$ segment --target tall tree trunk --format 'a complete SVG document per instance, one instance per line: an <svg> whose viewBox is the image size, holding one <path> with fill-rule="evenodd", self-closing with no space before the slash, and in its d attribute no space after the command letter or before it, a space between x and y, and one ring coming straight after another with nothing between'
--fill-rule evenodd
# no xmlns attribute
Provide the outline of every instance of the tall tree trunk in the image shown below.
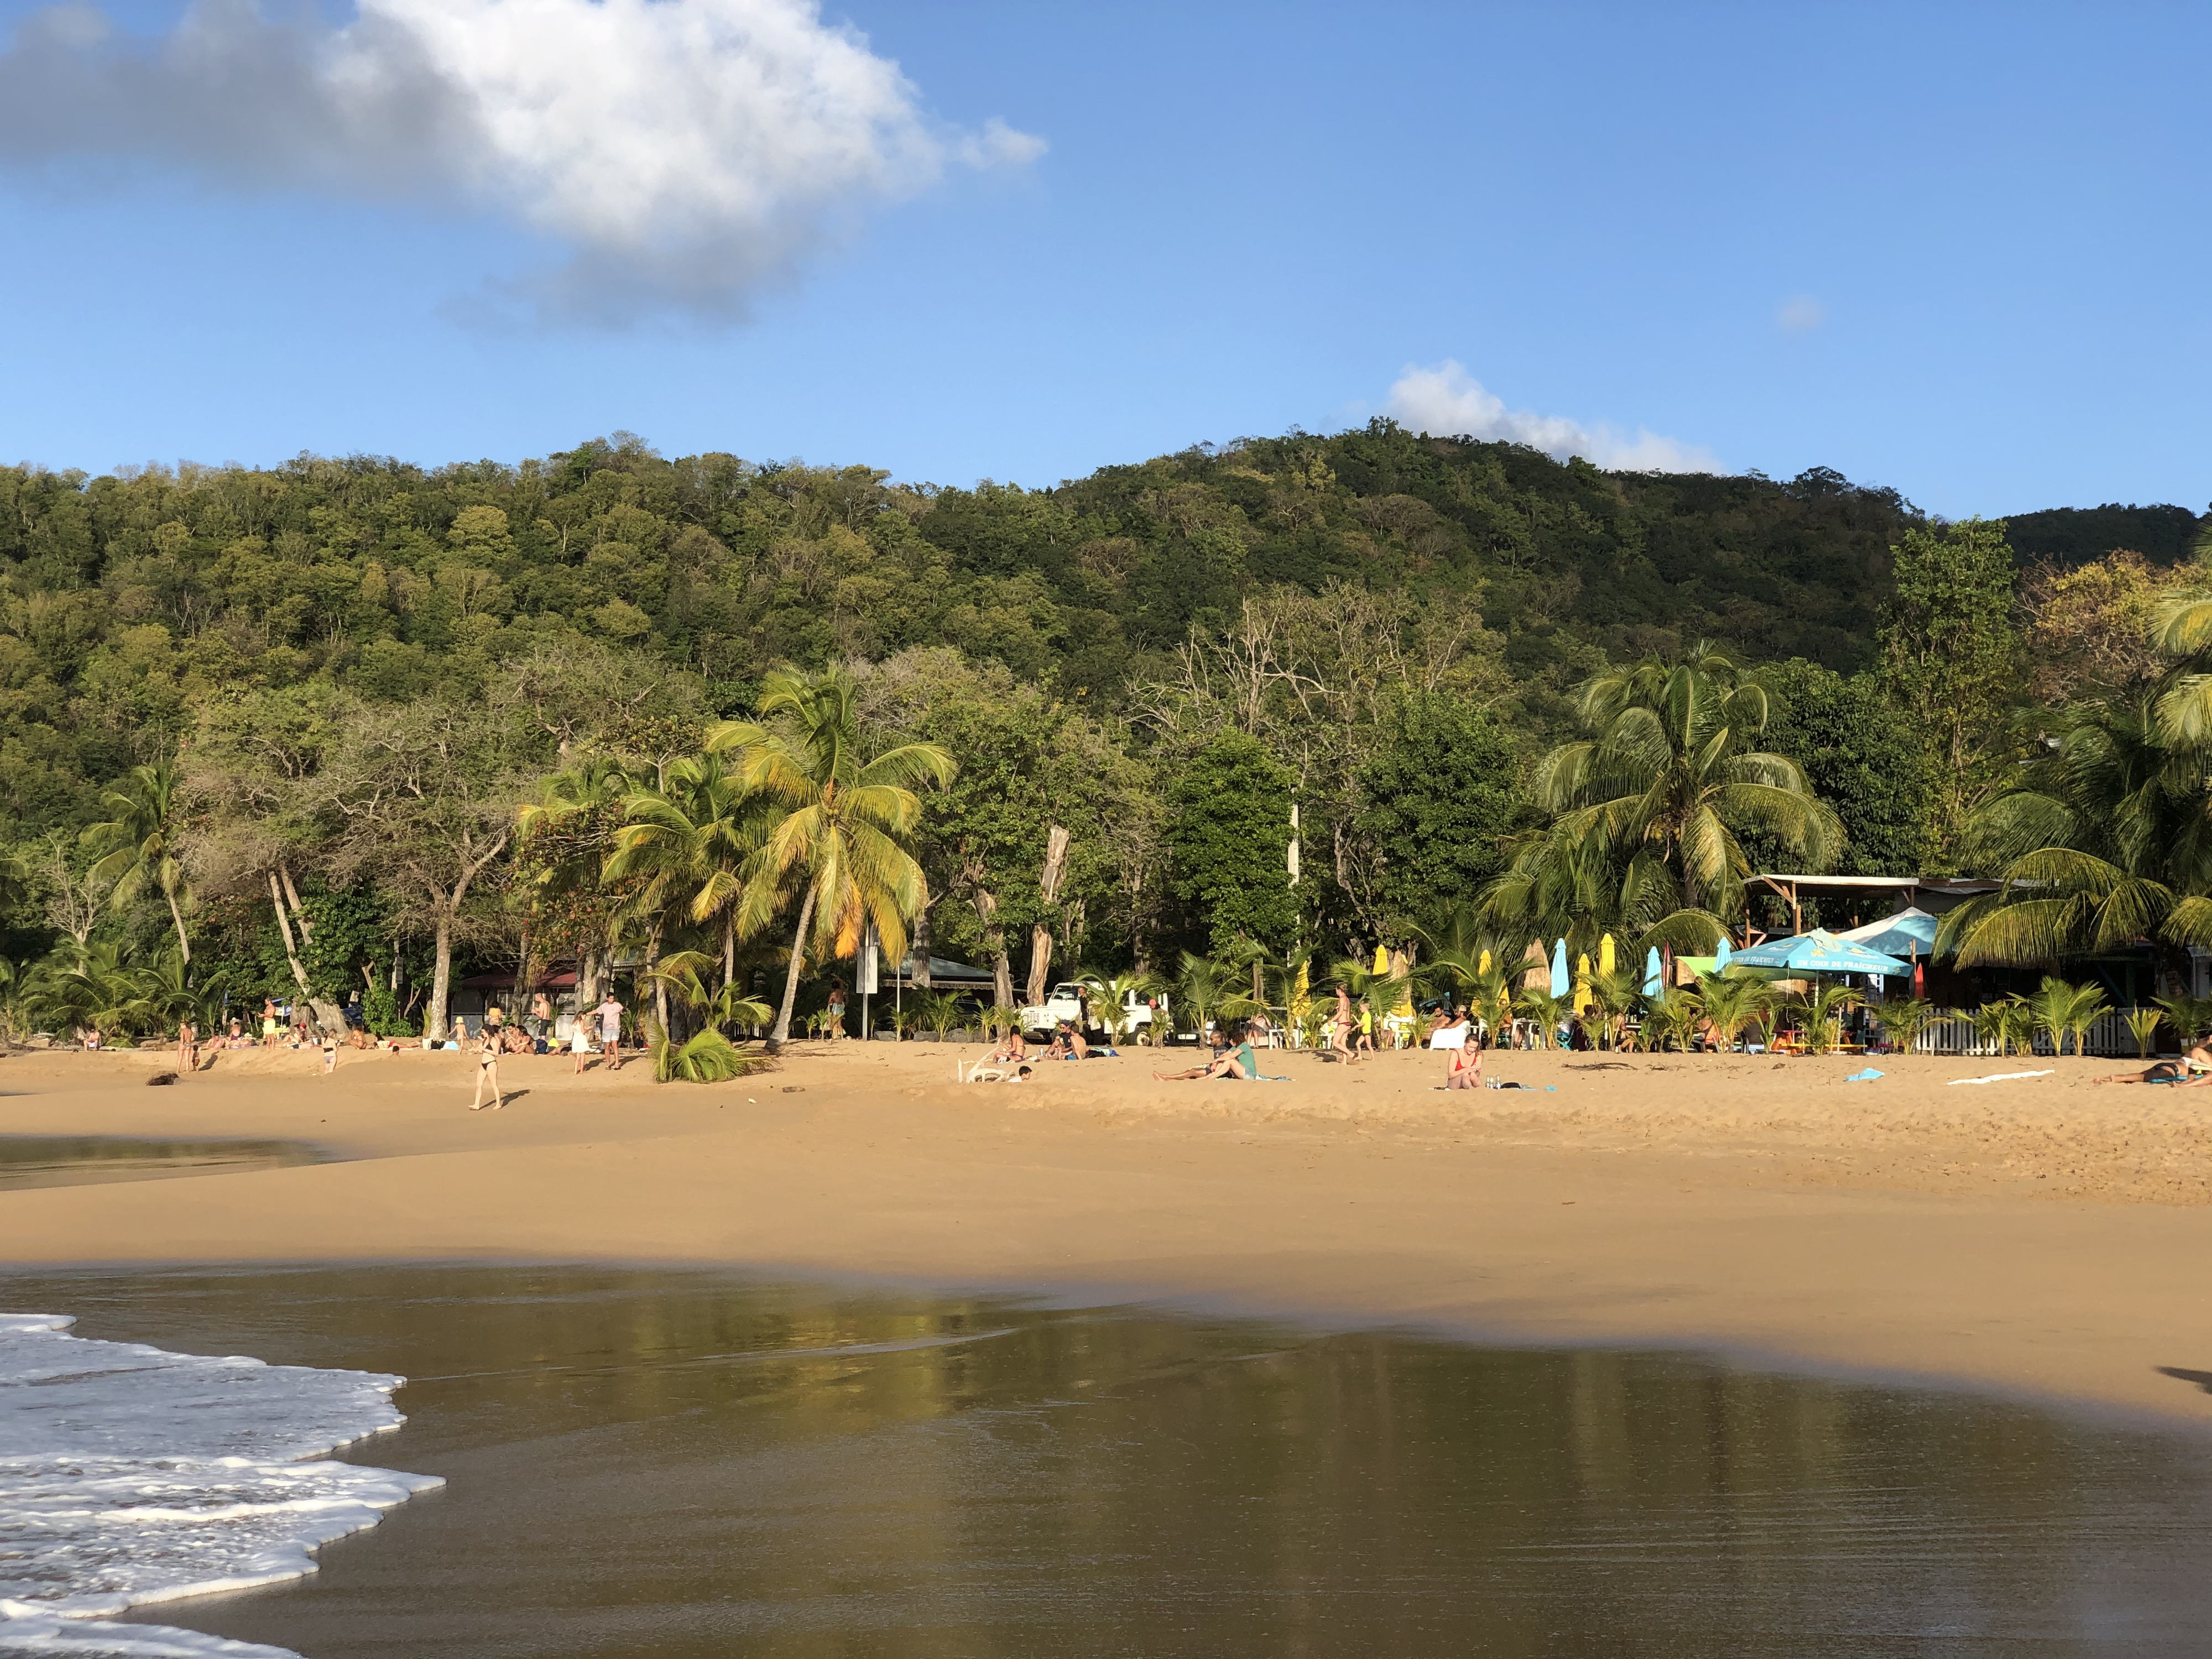
<svg viewBox="0 0 2212 1659"><path fill-rule="evenodd" d="M179 942L182 962L188 968L191 959L191 949L181 913L173 892L165 890L164 896L168 903Z"/></svg>
<svg viewBox="0 0 2212 1659"><path fill-rule="evenodd" d="M274 872L268 876L273 905L290 968L302 1000L312 1000L312 994L299 957L290 920Z"/></svg>
<svg viewBox="0 0 2212 1659"><path fill-rule="evenodd" d="M1032 924L1030 960L1027 990L1030 1006L1043 1003L1052 966L1054 933L1048 920L1042 916ZM1055 823L1049 827L1046 858L1041 875L1040 895L1042 907L1048 915L1058 902L1059 890L1065 874L1069 837L1067 830Z"/></svg>
<svg viewBox="0 0 2212 1659"><path fill-rule="evenodd" d="M930 989L933 985L930 964L933 946L931 905L926 902L916 918L910 945L913 972L909 978L918 989Z"/></svg>
<svg viewBox="0 0 2212 1659"><path fill-rule="evenodd" d="M1010 963L1005 944L1005 929L995 922L998 907L995 896L980 887L975 890L974 901L979 921L983 924L986 945L994 952L994 1000L1000 1006L1012 1006L1014 1002Z"/></svg>
<svg viewBox="0 0 2212 1659"><path fill-rule="evenodd" d="M301 938L305 942L312 942L313 926L305 911L287 866L280 863L277 868L284 892L298 925Z"/></svg>
<svg viewBox="0 0 2212 1659"><path fill-rule="evenodd" d="M811 884L807 890L794 938L784 993L778 1015L766 1047L774 1053L787 1040L797 988L803 969L804 952L815 908L816 895Z"/></svg>
<svg viewBox="0 0 2212 1659"><path fill-rule="evenodd" d="M725 916L722 939L723 967L721 986L723 990L727 991L734 979L735 932L734 917L732 914Z"/></svg>
<svg viewBox="0 0 2212 1659"><path fill-rule="evenodd" d="M657 927L648 935L646 967L648 976L654 976L654 1001L657 1021L665 1039L670 1036L668 993L666 983L657 977L659 938L659 933Z"/></svg>
<svg viewBox="0 0 2212 1659"><path fill-rule="evenodd" d="M451 976L452 938L452 915L441 907L434 932L434 975L425 1019L425 1034L441 1042L446 1038Z"/></svg>

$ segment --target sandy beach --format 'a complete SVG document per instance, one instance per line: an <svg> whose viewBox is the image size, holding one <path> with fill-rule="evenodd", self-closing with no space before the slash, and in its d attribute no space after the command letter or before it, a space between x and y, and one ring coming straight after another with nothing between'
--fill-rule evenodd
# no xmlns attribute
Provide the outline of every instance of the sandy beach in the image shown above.
<svg viewBox="0 0 2212 1659"><path fill-rule="evenodd" d="M1860 1059L1493 1054L1489 1070L1529 1090L1443 1094L1440 1055L1387 1055L1348 1069L1295 1054L1267 1056L1282 1083L1154 1083L1149 1054L1046 1067L1024 1088L955 1084L959 1045L799 1044L773 1073L716 1086L654 1085L645 1066L574 1078L566 1056L507 1061L507 1109L471 1115L468 1056L348 1054L330 1078L313 1054L227 1053L172 1088L146 1086L173 1053L19 1054L0 1060L0 1133L307 1139L345 1161L206 1176L13 1191L0 1196L0 1258L16 1264L321 1261L483 1257L726 1263L798 1273L1146 1299L1511 1340L1705 1346L1769 1364L1935 1380L2177 1422L2212 1423L2212 1391L2160 1368L2212 1373L2212 1158L2204 1128L2212 1091L2092 1086L2112 1060L1879 1059L1880 1080L1847 1084ZM1972 1087L1949 1079L2048 1068L2051 1074Z"/></svg>

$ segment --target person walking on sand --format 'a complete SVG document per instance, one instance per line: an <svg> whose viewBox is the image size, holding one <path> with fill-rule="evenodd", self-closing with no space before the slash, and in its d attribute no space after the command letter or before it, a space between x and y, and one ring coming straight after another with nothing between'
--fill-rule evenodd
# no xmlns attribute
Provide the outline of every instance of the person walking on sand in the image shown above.
<svg viewBox="0 0 2212 1659"><path fill-rule="evenodd" d="M1340 984L1336 988L1336 1011L1330 1023L1329 1048L1346 1064L1356 1063L1357 1055L1351 1042L1351 1035L1355 1024L1352 1002L1347 989Z"/></svg>
<svg viewBox="0 0 2212 1659"><path fill-rule="evenodd" d="M195 1024L188 1018L180 1021L178 1035L179 1048L179 1065L180 1074L190 1075L198 1068L198 1036Z"/></svg>
<svg viewBox="0 0 2212 1659"><path fill-rule="evenodd" d="M609 989L597 1010L600 1026L602 1048L608 1058L608 1071L618 1073L621 1068L621 1025L623 1006Z"/></svg>
<svg viewBox="0 0 2212 1659"><path fill-rule="evenodd" d="M1356 1046L1358 1052L1371 1054L1376 1052L1373 1037L1374 1015L1370 1001L1364 996L1358 1002L1358 1033Z"/></svg>
<svg viewBox="0 0 2212 1659"><path fill-rule="evenodd" d="M477 1069L476 1085L470 1109L473 1112L483 1109L502 1109L504 1102L497 1070L498 1044L496 1038L487 1035L479 1038L475 1044ZM491 1097L487 1108L483 1097L488 1086Z"/></svg>
<svg viewBox="0 0 2212 1659"><path fill-rule="evenodd" d="M847 1007L846 993L841 979L833 979L827 1006L828 1020L825 1034L828 1039L833 1042L846 1036L845 1024Z"/></svg>

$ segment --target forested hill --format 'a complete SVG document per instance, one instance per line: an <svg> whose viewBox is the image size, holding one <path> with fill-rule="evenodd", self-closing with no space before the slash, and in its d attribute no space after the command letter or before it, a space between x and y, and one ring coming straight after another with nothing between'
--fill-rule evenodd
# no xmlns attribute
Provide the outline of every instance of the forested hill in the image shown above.
<svg viewBox="0 0 2212 1659"><path fill-rule="evenodd" d="M1868 659L1893 543L1922 515L1896 493L1817 468L1794 479L1610 473L1512 446L1416 436L1381 420L1361 430L1197 448L1043 489L908 487L872 469L753 464L721 453L667 460L625 436L515 465L484 461L428 471L385 459L302 458L274 469L151 468L95 477L21 467L0 471L0 838L83 820L98 783L178 743L209 697L323 679L382 702L467 688L547 641L586 639L699 675L709 706L742 708L767 665L945 645L1107 714L1170 669L1192 632L1218 635L1248 598L1273 589L1362 596L1401 631L1462 626L1528 715L1524 741L1557 721L1559 693L1595 664L1711 637L1755 660L1800 657L1847 672ZM2141 532L2147 556L2176 557L2201 526L2185 508L2029 514L2052 557L2073 562Z"/></svg>

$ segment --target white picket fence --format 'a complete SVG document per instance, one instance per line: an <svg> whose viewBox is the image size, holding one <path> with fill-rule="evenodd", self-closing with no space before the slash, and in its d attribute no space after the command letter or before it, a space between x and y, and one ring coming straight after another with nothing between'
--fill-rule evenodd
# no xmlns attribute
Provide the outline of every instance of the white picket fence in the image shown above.
<svg viewBox="0 0 2212 1659"><path fill-rule="evenodd" d="M1978 1038L1971 1016L1954 1012L1930 1021L1914 1041L1913 1052L1942 1055L1991 1056L1997 1053L1995 1044ZM2135 1058L2138 1053L2137 1042L2124 1023L2124 1011L2116 1011L2103 1015L2087 1029L2085 1053L2094 1056ZM2033 1054L2048 1056L2055 1051L2047 1035L2039 1030L2033 1037ZM2157 1053L2158 1044L2154 1040L2152 1052Z"/></svg>

